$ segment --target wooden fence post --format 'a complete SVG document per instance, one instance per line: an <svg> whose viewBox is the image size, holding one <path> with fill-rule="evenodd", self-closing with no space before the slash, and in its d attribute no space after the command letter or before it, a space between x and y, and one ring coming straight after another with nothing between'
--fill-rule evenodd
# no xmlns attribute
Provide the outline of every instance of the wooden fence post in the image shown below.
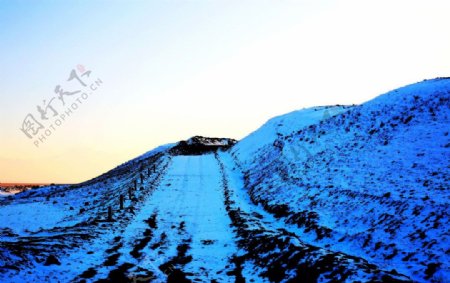
<svg viewBox="0 0 450 283"><path fill-rule="evenodd" d="M112 208L110 205L108 208L108 221L111 222L112 222Z"/></svg>

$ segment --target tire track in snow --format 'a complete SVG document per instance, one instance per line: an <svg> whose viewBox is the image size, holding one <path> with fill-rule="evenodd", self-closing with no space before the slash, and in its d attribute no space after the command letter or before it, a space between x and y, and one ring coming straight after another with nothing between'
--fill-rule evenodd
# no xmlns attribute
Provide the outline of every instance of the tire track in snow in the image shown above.
<svg viewBox="0 0 450 283"><path fill-rule="evenodd" d="M232 259L236 252L236 248L234 236L230 228L231 223L223 206L223 196L219 169L213 155L202 156L175 156L152 196L146 202L141 216L136 218L139 222L131 226L125 237L129 241L136 239L135 247L143 242L142 236L132 236L139 230L139 235L146 231L143 227L143 221L156 211L157 219L156 229L151 230L152 237L135 251L136 259L128 254L134 246L127 245L119 250L124 255L118 258L114 270L125 270L134 274L136 279L148 279L149 272L153 272L152 282L225 282L235 282ZM123 266L128 262L135 263L133 267Z"/></svg>
<svg viewBox="0 0 450 283"><path fill-rule="evenodd" d="M173 194L177 194L176 203L159 208L161 213L172 210L171 206L175 206L179 217L185 224L185 232L191 240L187 254L192 255L192 260L182 267L184 272L190 280L197 281L235 282L233 277L226 274L231 267L229 260L236 251L236 247L233 240L233 235L229 227L231 223L223 207L222 189L220 185L220 175L217 164L213 155L200 155L198 156L177 156L173 158L173 165L167 175L167 179L172 178L173 185L165 191L172 196L161 195L159 199L173 198ZM169 235L170 238L178 235Z"/></svg>

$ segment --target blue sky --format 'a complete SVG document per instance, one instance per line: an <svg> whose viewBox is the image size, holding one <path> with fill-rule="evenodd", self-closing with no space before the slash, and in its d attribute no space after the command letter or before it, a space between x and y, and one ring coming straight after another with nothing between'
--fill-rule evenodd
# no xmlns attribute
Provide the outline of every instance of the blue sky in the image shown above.
<svg viewBox="0 0 450 283"><path fill-rule="evenodd" d="M284 1L0 1L0 102L2 106L0 152L0 181L76 182L92 177L158 145L187 138L195 134L241 138L273 116L314 105L361 103L391 89L427 78L447 75L450 64L450 39L447 35L450 22L446 12L450 6L444 1ZM27 113L36 112L36 106L54 95L53 88L67 80L70 71L81 63L104 82L101 88L38 148L18 129Z"/></svg>

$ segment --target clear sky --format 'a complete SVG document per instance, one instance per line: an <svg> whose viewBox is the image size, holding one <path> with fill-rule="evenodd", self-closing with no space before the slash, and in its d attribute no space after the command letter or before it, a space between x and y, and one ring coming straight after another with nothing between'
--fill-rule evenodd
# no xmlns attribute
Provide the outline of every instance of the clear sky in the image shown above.
<svg viewBox="0 0 450 283"><path fill-rule="evenodd" d="M450 6L449 1L345 1L199 1L0 1L0 182L79 182L96 176L159 145L199 135L242 138L273 116L314 105L361 103L392 89L427 78L449 75L450 61ZM38 147L20 129L27 114L31 112L38 121L37 106L54 97L56 84L68 87L69 72L80 64L92 72L88 79L100 78L103 83Z"/></svg>

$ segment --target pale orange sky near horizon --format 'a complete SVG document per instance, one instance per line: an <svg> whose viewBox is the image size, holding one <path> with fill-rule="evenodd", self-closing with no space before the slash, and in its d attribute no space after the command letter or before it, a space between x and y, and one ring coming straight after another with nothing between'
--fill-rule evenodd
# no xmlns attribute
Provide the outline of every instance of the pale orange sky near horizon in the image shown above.
<svg viewBox="0 0 450 283"><path fill-rule="evenodd" d="M28 3L11 1L0 3L0 103L2 107L0 123L0 182L77 183L97 176L160 145L178 141L196 135L242 138L274 116L307 107L321 105L362 103L390 90L425 79L449 75L450 57L450 37L446 36L450 21L447 15L450 5L445 1L345 1L165 1L148 3L143 1L89 1L80 1L72 4L50 1ZM69 90L76 82L68 82L69 72L80 64L90 71L89 83L99 77L103 83L38 147L19 128L29 112L39 119L38 105L55 96L55 85L61 85ZM57 99L59 113L65 108Z"/></svg>

